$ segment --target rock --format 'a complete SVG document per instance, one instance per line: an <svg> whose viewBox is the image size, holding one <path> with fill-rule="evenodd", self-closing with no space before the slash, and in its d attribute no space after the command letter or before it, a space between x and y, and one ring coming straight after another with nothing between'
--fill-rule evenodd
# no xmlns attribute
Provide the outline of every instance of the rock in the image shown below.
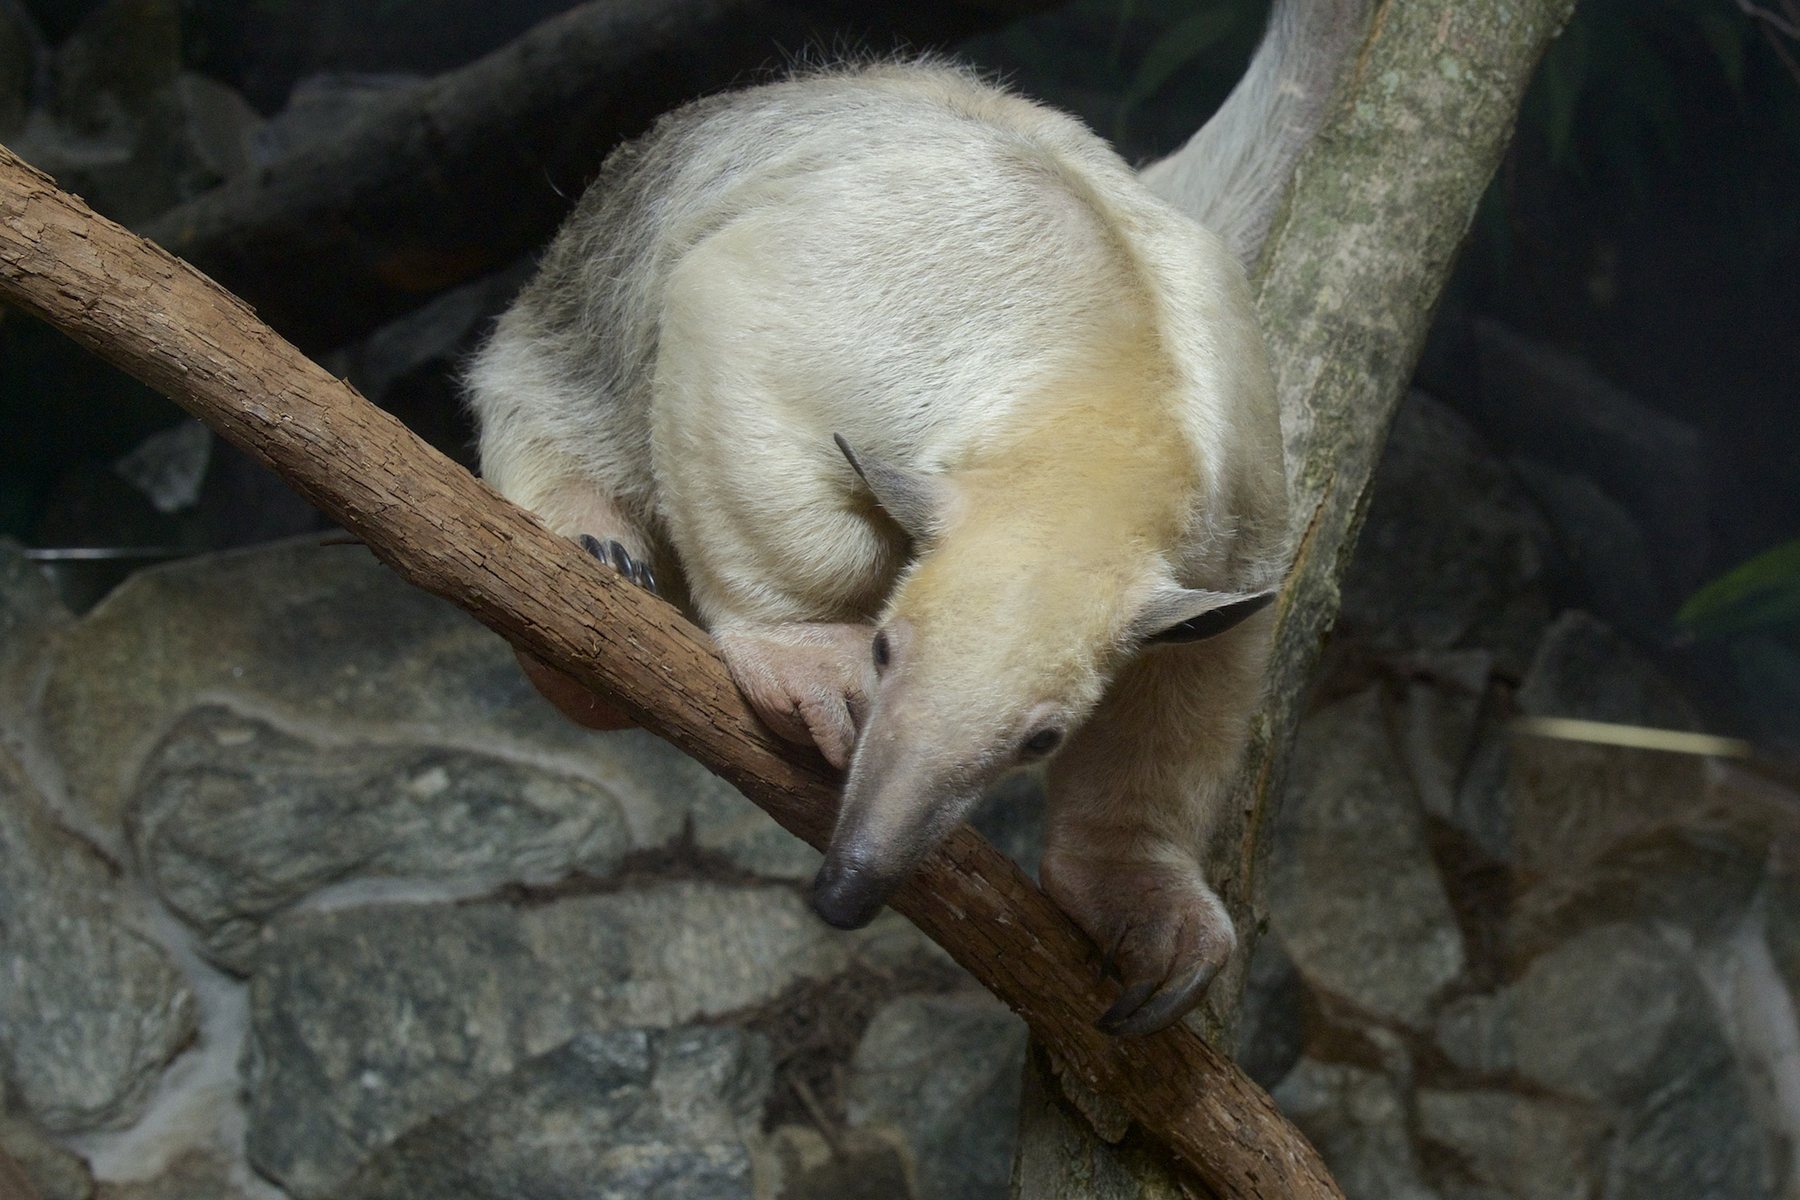
<svg viewBox="0 0 1800 1200"><path fill-rule="evenodd" d="M614 1197L648 1200L752 1200L751 1156L745 1138L754 1130L771 1081L767 1044L729 1026L666 1031L631 1029L583 1034L521 1066L473 1099L422 1123L372 1158L336 1196L338 1200L497 1200Z"/></svg>
<svg viewBox="0 0 1800 1200"><path fill-rule="evenodd" d="M762 1143L757 1163L758 1193L783 1200L913 1200L902 1155L890 1139L860 1130L845 1130L835 1133L836 1146L827 1142L815 1126L789 1124L776 1127Z"/></svg>
<svg viewBox="0 0 1800 1200"><path fill-rule="evenodd" d="M1025 1045L1025 1026L1013 1013L984 993L894 999L875 1015L853 1057L848 1112L853 1126L895 1128L910 1151L917 1194L945 1200L1002 1200L1007 1194L1019 1108Z"/></svg>
<svg viewBox="0 0 1800 1200"><path fill-rule="evenodd" d="M1665 1200L1671 1196L1725 1200L1763 1200L1780 1192L1773 1179L1775 1174L1736 1067L1727 1059L1697 1064L1657 1090L1627 1116L1610 1164L1607 1200Z"/></svg>
<svg viewBox="0 0 1800 1200"><path fill-rule="evenodd" d="M248 1146L253 1164L299 1196L329 1194L372 1153L425 1120L471 1100L525 1061L583 1034L634 1026L666 1027L759 1004L801 978L827 978L848 968L868 933L844 934L826 928L792 889L683 882L537 904L395 904L287 914L270 923L251 989Z"/></svg>
<svg viewBox="0 0 1800 1200"><path fill-rule="evenodd" d="M1238 1048L1234 1056L1239 1065L1258 1084L1268 1090L1287 1074L1299 1059L1305 1041L1304 985L1296 966L1273 936L1265 935L1257 942L1248 971L1237 1034Z"/></svg>
<svg viewBox="0 0 1800 1200"><path fill-rule="evenodd" d="M321 886L366 876L435 881L469 892L488 891L508 880L549 883L577 871L606 876L633 843L620 806L611 794L583 780L488 756L444 749L360 745L322 746L208 705L185 716L151 757L127 815L131 843L145 877L173 910L199 932L209 955L240 974L251 969L263 921Z"/></svg>
<svg viewBox="0 0 1800 1200"><path fill-rule="evenodd" d="M0 744L18 749L35 723L36 692L56 646L72 620L58 599L54 586L15 542L0 537Z"/></svg>
<svg viewBox="0 0 1800 1200"><path fill-rule="evenodd" d="M1615 923L1587 930L1533 961L1523 977L1504 994L1512 1035L1514 1063L1519 1074L1543 1087L1583 1100L1628 1104L1681 1077L1730 1061L1731 1051L1717 1025L1710 1002L1692 970L1666 943L1637 925Z"/></svg>
<svg viewBox="0 0 1800 1200"><path fill-rule="evenodd" d="M1321 1154L1347 1200L1436 1200L1437 1193L1425 1184L1408 1133L1404 1100L1395 1083L1383 1074L1354 1066L1304 1057L1271 1094L1284 1113L1300 1128Z"/></svg>
<svg viewBox="0 0 1800 1200"><path fill-rule="evenodd" d="M1641 529L1671 595L1685 595L1700 583L1709 551L1710 473L1705 442L1692 426L1654 410L1608 382L1583 361L1487 320L1474 322L1480 383L1475 422L1504 453L1528 454L1564 472L1585 476L1621 503Z"/></svg>
<svg viewBox="0 0 1800 1200"><path fill-rule="evenodd" d="M161 1173L151 1179L127 1183L102 1183L95 1189L93 1200L259 1200L270 1193L266 1186L252 1191L241 1183L232 1163L219 1155L198 1149L191 1149L175 1157Z"/></svg>
<svg viewBox="0 0 1800 1200"><path fill-rule="evenodd" d="M969 823L1035 880L1042 855L1046 815L1046 797L1042 780L1035 773L1017 772L1003 778L985 795L969 818Z"/></svg>
<svg viewBox="0 0 1800 1200"><path fill-rule="evenodd" d="M1515 803L1516 861L1529 870L1552 873L1571 869L1635 832L1697 810L1705 802L1704 761L1700 757L1522 736L1513 741L1509 787ZM1516 699L1527 715L1565 717L1675 729L1698 728L1693 709L1658 671L1602 622L1583 612L1562 613L1548 632Z"/></svg>
<svg viewBox="0 0 1800 1200"><path fill-rule="evenodd" d="M1438 1015L1435 1030L1436 1046L1462 1071L1478 1076L1504 1074L1514 1067L1511 1009L1506 997L1483 994L1471 994L1446 1003Z"/></svg>
<svg viewBox="0 0 1800 1200"><path fill-rule="evenodd" d="M1382 713L1379 687L1371 687L1309 716L1301 725L1291 769L1291 784L1275 835L1268 886L1272 927L1308 982L1382 1017L1422 1027L1435 994L1463 969L1464 951L1461 936L1430 854L1423 818L1405 770L1396 758Z"/></svg>
<svg viewBox="0 0 1800 1200"><path fill-rule="evenodd" d="M1510 465L1546 515L1574 575L1578 577L1588 605L1620 627L1647 638L1663 636L1677 599L1658 576L1644 534L1630 512L1584 475L1571 474L1528 457L1514 457Z"/></svg>
<svg viewBox="0 0 1800 1200"><path fill-rule="evenodd" d="M1586 1200L1598 1194L1608 1122L1600 1112L1580 1104L1535 1099L1500 1090L1445 1091L1422 1088L1416 1096L1417 1136L1448 1150L1458 1158L1466 1182L1520 1200ZM1667 1197L1704 1194L1670 1191Z"/></svg>
<svg viewBox="0 0 1800 1200"><path fill-rule="evenodd" d="M162 948L127 923L114 867L86 844L58 826L14 759L0 749L0 1060L23 1107L48 1129L64 1133L128 1124L142 1111L162 1068L196 1035L196 1004L186 982Z"/></svg>
<svg viewBox="0 0 1800 1200"><path fill-rule="evenodd" d="M114 472L138 489L159 513L172 514L192 507L197 503L213 446L213 436L207 426L195 419L191 418L151 435L114 463Z"/></svg>
<svg viewBox="0 0 1800 1200"><path fill-rule="evenodd" d="M0 1151L15 1163L38 1193L39 1200L90 1200L94 1195L94 1182L86 1162L78 1156L49 1140L27 1121L0 1115Z"/></svg>
<svg viewBox="0 0 1800 1200"><path fill-rule="evenodd" d="M1068 1098L1041 1044L1028 1045L1016 1158L1010 1195L1017 1200L1183 1200L1195 1194L1174 1168L1168 1152L1137 1131L1132 1131L1117 1145L1097 1137L1089 1123Z"/></svg>
<svg viewBox="0 0 1800 1200"><path fill-rule="evenodd" d="M598 734L570 724L531 689L505 643L454 607L406 584L359 547L321 545L306 539L168 564L136 574L74 628L57 659L42 707L50 742L66 765L72 802L97 829L119 830L127 800L147 758L187 711L204 702L256 713L284 728L334 731L337 740L430 746L488 754L585 781L608 793L620 805L637 847L658 847L675 838L691 818L697 843L754 870L784 878L809 878L819 859L723 782L671 747L643 731Z"/></svg>
<svg viewBox="0 0 1800 1200"><path fill-rule="evenodd" d="M1481 815L1462 812L1461 782L1474 747L1493 662L1491 651L1477 650L1428 652L1410 656L1401 664L1409 674L1393 718L1400 752L1424 810L1434 816L1458 826L1480 841Z"/></svg>
<svg viewBox="0 0 1800 1200"><path fill-rule="evenodd" d="M1540 544L1549 534L1506 467L1490 454L1464 420L1430 396L1414 390L1397 413L1376 478L1374 495L1344 584L1340 629L1383 650L1445 649L1458 644L1476 625L1497 619L1511 598L1529 589L1541 571Z"/></svg>
<svg viewBox="0 0 1800 1200"><path fill-rule="evenodd" d="M1592 861L1548 876L1515 898L1507 922L1507 949L1518 958L1531 957L1580 930L1613 921L1652 921L1689 930L1697 939L1708 940L1727 933L1749 906L1763 880L1769 856L1770 830L1756 822L1753 814L1720 812L1654 826L1618 841Z"/></svg>
<svg viewBox="0 0 1800 1200"><path fill-rule="evenodd" d="M425 82L422 76L404 73L320 72L295 82L283 107L254 133L253 154L255 165L263 168L320 140L340 137L347 128L369 114L404 97L405 93Z"/></svg>

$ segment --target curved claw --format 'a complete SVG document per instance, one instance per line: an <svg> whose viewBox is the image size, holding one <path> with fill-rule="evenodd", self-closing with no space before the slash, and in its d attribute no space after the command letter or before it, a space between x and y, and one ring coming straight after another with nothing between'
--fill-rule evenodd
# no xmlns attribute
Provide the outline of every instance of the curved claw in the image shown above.
<svg viewBox="0 0 1800 1200"><path fill-rule="evenodd" d="M591 534L582 533L577 540L584 550L600 562L611 567L626 579L653 594L659 594L655 577L647 562L641 559L634 559L617 540L602 542Z"/></svg>
<svg viewBox="0 0 1800 1200"><path fill-rule="evenodd" d="M1115 1002L1096 1022L1096 1027L1109 1034L1117 1034L1118 1028L1140 1009L1157 987L1157 980L1140 980L1126 986Z"/></svg>
<svg viewBox="0 0 1800 1200"><path fill-rule="evenodd" d="M1198 1001L1218 973L1219 964L1201 961L1151 995L1148 994L1156 985L1141 982L1132 986L1097 1024L1102 1031L1117 1037L1133 1037L1147 1035L1174 1023ZM1138 988L1145 988L1145 996L1132 1005L1130 1011L1114 1016L1114 1011Z"/></svg>

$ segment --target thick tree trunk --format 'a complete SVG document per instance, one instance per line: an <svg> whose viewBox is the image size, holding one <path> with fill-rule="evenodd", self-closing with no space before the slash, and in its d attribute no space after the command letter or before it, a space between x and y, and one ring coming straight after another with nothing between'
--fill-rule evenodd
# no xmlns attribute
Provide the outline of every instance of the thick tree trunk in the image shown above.
<svg viewBox="0 0 1800 1200"><path fill-rule="evenodd" d="M354 531L400 576L463 607L521 649L572 676L727 779L797 835L822 849L834 824L839 782L816 754L786 744L763 729L736 690L708 638L664 602L625 582L490 490L282 340L241 301L181 261L100 216L0 147L0 297L21 306L178 402L281 476L306 498ZM1093 1026L1117 993L1095 948L1011 861L965 826L923 864L890 902L1017 1012L1073 1075L1124 1110L1221 1197L1322 1199L1340 1196L1312 1147L1233 1064L1183 1025L1140 1039L1111 1039Z"/></svg>
<svg viewBox="0 0 1800 1200"><path fill-rule="evenodd" d="M1573 0L1383 0L1373 11L1366 43L1338 86L1325 126L1298 165L1288 198L1266 242L1253 282L1278 381L1298 553L1283 594L1267 703L1259 716L1229 817L1208 866L1243 938L1243 948L1195 1018L1211 1043L1230 1048L1249 957L1264 918L1258 880L1282 785L1283 759L1298 717L1298 701L1337 613L1339 593L1387 429L1422 347L1438 297L1481 196L1510 139L1517 107L1538 60L1573 9ZM1170 1195L1181 1174L1171 1162L1140 1153L1129 1138L1116 1151L1077 1112L1101 1110L1100 1124L1116 1137L1123 1127L1074 1088L1058 1088L1051 1052L1028 1063L1028 1102L1015 1171L1015 1195L1030 1200L1137 1200Z"/></svg>
<svg viewBox="0 0 1800 1200"><path fill-rule="evenodd" d="M948 44L1052 4L1053 0L896 0L872 4L834 0L594 0L541 23L512 43L465 67L396 94L337 138L303 147L278 163L250 172L155 219L140 231L207 273L253 305L282 334L313 355L348 343L416 307L434 293L495 271L547 242L612 147L686 99L729 86L812 47L863 44L877 51Z"/></svg>

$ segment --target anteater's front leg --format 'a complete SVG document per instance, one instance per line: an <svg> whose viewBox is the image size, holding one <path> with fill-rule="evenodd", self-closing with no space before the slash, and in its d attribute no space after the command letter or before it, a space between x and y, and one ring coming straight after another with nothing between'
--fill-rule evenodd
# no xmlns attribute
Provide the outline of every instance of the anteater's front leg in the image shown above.
<svg viewBox="0 0 1800 1200"><path fill-rule="evenodd" d="M1051 763L1049 826L1041 873L1045 889L1099 945L1119 970L1121 995L1101 1027L1120 1036L1149 1033L1178 1019L1197 1003L1236 947L1236 933L1225 908L1203 876L1200 859L1243 752L1249 717L1259 699L1271 620L1265 613L1208 642L1149 648L1120 673L1094 716Z"/></svg>

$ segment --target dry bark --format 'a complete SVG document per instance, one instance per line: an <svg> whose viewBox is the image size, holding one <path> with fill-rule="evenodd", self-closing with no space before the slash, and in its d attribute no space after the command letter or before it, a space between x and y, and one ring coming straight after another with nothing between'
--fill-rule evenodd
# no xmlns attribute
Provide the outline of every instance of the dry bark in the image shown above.
<svg viewBox="0 0 1800 1200"><path fill-rule="evenodd" d="M622 710L729 780L795 834L823 848L833 827L839 781L817 755L782 742L763 729L735 689L706 635L657 598L626 584L451 462L284 341L237 298L187 264L98 215L0 147L0 294L168 396L277 473L310 501L353 530L401 577L464 608L520 648L613 700ZM1341 1197L1312 1147L1230 1060L1182 1025L1135 1041L1110 1039L1092 1024L1117 994L1093 946L1007 857L964 826L893 896L891 903L1017 1012L1071 1072L1122 1107L1221 1197L1274 1199Z"/></svg>
<svg viewBox="0 0 1800 1200"><path fill-rule="evenodd" d="M723 88L812 45L941 46L1050 5L1052 0L889 0L875 5L833 0L594 0L545 21L497 52L394 96L331 141L303 147L277 163L239 177L155 219L140 230L249 301L271 325L310 354L341 346L410 311L436 292L497 270L546 243L612 147L685 99Z"/></svg>
<svg viewBox="0 0 1800 1200"><path fill-rule="evenodd" d="M1537 62L1572 10L1574 0L1384 0L1375 7L1366 43L1334 96L1332 113L1301 161L1252 279L1277 379L1298 551L1283 593L1268 691L1208 872L1231 911L1245 944L1198 1013L1211 1041L1229 1046L1255 934L1263 925L1259 882L1301 697L1338 609L1340 581L1349 561L1386 434L1424 341L1436 303L1480 198L1508 144L1516 111ZM1035 1059L1037 1104L1056 1108L1025 1117L1015 1181L1041 1180L1031 1200L1142 1200L1176 1193L1181 1174L1130 1150L1117 1154L1057 1092L1042 1062ZM1109 1182L1065 1191L1076 1177Z"/></svg>

